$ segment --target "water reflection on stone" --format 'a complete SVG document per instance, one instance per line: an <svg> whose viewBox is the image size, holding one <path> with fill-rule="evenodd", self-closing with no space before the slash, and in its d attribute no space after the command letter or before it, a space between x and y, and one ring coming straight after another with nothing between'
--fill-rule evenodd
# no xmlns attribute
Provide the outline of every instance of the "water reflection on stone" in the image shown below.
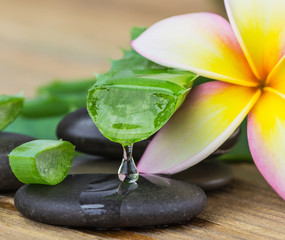
<svg viewBox="0 0 285 240"><path fill-rule="evenodd" d="M21 188L17 193L15 197L15 204L18 210L25 216L34 220L50 224L70 226L104 228L108 229L113 228L153 226L185 222L200 213L206 206L206 196L200 188L194 185L174 180L150 175L146 176L142 175L136 183L131 184L121 183L116 174L79 174L77 175L69 175L62 183L55 186L31 185L27 185Z"/></svg>

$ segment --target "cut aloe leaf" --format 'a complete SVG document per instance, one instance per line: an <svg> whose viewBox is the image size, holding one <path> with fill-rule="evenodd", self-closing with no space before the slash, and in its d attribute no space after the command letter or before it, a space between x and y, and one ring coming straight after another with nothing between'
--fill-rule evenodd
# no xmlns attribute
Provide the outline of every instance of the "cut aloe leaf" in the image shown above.
<svg viewBox="0 0 285 240"><path fill-rule="evenodd" d="M112 141L121 143L123 145L128 145L147 138L160 129L168 120L185 99L188 90L172 82L165 81L151 78L143 78L129 79L126 78L122 79L116 79L107 81L104 85L95 85L89 92L87 103L88 110L91 117L103 135Z"/></svg>
<svg viewBox="0 0 285 240"><path fill-rule="evenodd" d="M21 145L13 150L9 155L9 160L11 168L13 172L18 179L20 181L27 184L31 183L36 184L55 185L59 183L64 180L68 173L71 167L72 161L74 157L75 151L75 147L70 143L65 141L47 140L36 140Z"/></svg>
<svg viewBox="0 0 285 240"><path fill-rule="evenodd" d="M193 83L197 76L193 73L165 67L152 62L140 55L132 49L125 51L123 58L112 62L111 68L107 73L99 75L97 81L89 91L87 102L87 107L91 117L103 135L112 141L121 143L123 145L128 145L147 138L156 132L164 125L183 102ZM131 32L132 39L138 37L146 28L133 28Z"/></svg>
<svg viewBox="0 0 285 240"><path fill-rule="evenodd" d="M24 99L23 97L18 95L14 96L4 95L0 95L0 130L4 129L7 126L16 119L16 118L20 113L23 107Z"/></svg>

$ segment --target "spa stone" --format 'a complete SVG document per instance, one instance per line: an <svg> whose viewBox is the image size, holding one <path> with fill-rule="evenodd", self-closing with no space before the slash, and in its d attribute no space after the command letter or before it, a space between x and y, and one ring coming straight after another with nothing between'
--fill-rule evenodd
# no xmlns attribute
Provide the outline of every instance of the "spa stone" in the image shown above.
<svg viewBox="0 0 285 240"><path fill-rule="evenodd" d="M90 227L100 229L107 229L137 227L148 227L174 224L186 222L197 215L205 208L207 201L206 195L199 187L195 185L174 180L151 175L141 175L137 183L129 184L119 182L118 175L106 174L79 174L77 175L70 175L61 183L55 186L39 185L25 185L18 190L15 196L15 206L24 216L30 219L44 223L63 226L84 227Z"/></svg>
<svg viewBox="0 0 285 240"><path fill-rule="evenodd" d="M0 132L0 191L5 190L13 190L17 189L24 184L18 181L16 177L14 175L9 164L9 160L8 155L13 149L24 143L34 140L32 137L20 134L4 132Z"/></svg>
<svg viewBox="0 0 285 240"><path fill-rule="evenodd" d="M76 146L76 150L84 153L116 159L121 158L122 154L122 148L120 144L111 141L104 137L98 129L89 115L86 108L83 108L67 115L59 124L57 128L57 134L58 138L70 142ZM238 128L226 142L217 150L209 158L219 156L228 152L235 146L238 140L240 133L240 128ZM150 141L152 137L148 139L134 144L134 152L133 154L135 161L138 161L144 152Z"/></svg>

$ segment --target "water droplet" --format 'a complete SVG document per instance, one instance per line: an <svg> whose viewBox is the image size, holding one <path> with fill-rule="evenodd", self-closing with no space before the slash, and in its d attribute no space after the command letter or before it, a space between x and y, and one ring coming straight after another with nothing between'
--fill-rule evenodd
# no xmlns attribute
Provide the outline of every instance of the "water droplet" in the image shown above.
<svg viewBox="0 0 285 240"><path fill-rule="evenodd" d="M122 162L118 171L118 176L121 181L127 183L134 183L138 180L139 176L132 154L133 150L133 144L128 146L123 146L123 157Z"/></svg>

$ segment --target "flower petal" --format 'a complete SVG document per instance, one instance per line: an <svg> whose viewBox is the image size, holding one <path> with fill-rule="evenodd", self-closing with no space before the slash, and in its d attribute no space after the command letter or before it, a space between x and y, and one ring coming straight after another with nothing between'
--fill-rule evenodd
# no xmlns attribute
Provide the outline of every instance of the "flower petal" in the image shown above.
<svg viewBox="0 0 285 240"><path fill-rule="evenodd" d="M197 163L207 157L228 139L240 124L260 95L260 90L221 82L209 82L194 88L182 106L154 138L143 155L138 165L138 171L145 173L175 173L183 170Z"/></svg>
<svg viewBox="0 0 285 240"><path fill-rule="evenodd" d="M276 192L285 200L285 127L285 100L279 96L271 92L265 92L249 114L248 121L248 134L249 146L256 165L263 176Z"/></svg>
<svg viewBox="0 0 285 240"><path fill-rule="evenodd" d="M268 91L276 93L276 94L285 99L285 57L283 57L278 64L277 64L268 77L267 82L267 87L264 88L265 91Z"/></svg>
<svg viewBox="0 0 285 240"><path fill-rule="evenodd" d="M170 67L193 71L197 74L210 78L246 86L256 86L255 78L249 66L230 25L227 21L218 15L207 13L193 13L169 18L161 21L155 24L147 30L138 38L132 42L132 47L139 53L149 59L159 64Z"/></svg>
<svg viewBox="0 0 285 240"><path fill-rule="evenodd" d="M285 0L225 0L225 4L230 21L241 46L250 64L256 75L259 79L264 80L273 68L278 62L284 54L285 46L285 13L284 15L285 7Z"/></svg>

